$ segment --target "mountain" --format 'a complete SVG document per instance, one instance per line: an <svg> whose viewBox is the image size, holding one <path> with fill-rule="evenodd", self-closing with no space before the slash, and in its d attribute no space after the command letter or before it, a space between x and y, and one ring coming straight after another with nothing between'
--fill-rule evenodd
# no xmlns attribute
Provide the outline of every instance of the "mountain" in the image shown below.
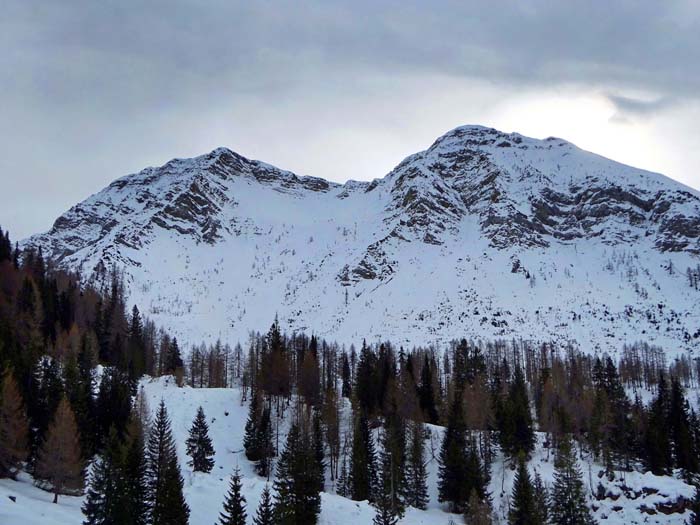
<svg viewBox="0 0 700 525"><path fill-rule="evenodd" d="M187 342L217 339L245 342L249 329L266 330L276 314L286 330L309 331L346 343L385 338L406 345L444 343L455 337L525 339L542 342L575 343L585 350L617 351L626 343L645 341L675 353L700 345L700 291L690 286L695 271L700 276L700 193L663 176L616 163L556 138L539 140L478 126L463 126L438 138L427 150L409 156L385 177L368 182L351 181L341 184L294 174L221 148L193 159L179 159L119 179L60 216L49 232L26 239L22 245L39 248L58 263L92 277L113 264L123 269L131 300L159 323Z"/></svg>

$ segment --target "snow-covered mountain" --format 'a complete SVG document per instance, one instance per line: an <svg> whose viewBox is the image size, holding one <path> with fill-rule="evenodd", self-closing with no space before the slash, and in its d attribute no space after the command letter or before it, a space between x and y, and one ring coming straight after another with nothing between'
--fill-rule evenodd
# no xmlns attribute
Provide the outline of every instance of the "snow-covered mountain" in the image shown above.
<svg viewBox="0 0 700 525"><path fill-rule="evenodd" d="M584 350L618 351L623 344L643 339L674 353L700 346L700 292L688 285L687 268L700 270L700 193L663 176L616 163L556 138L538 140L477 126L463 126L444 135L426 150L408 157L386 176L370 182L349 181L342 185L318 178L302 177L222 148L192 159L180 159L121 178L63 214L49 232L29 238L23 244L38 247L64 267L79 268L87 277L97 268L115 264L123 268L132 300L157 322L188 342L220 338L244 342L250 329L266 330L276 313L286 330L309 331L346 343L387 338L408 345L442 343L456 337L511 338L578 343Z"/></svg>

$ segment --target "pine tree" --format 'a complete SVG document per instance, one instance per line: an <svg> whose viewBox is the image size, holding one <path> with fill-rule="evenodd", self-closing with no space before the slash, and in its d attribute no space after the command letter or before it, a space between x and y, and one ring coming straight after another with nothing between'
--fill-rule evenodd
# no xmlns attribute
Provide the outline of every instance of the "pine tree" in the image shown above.
<svg viewBox="0 0 700 525"><path fill-rule="evenodd" d="M253 520L254 525L274 525L274 514L271 493L268 485L266 485L262 493L260 502Z"/></svg>
<svg viewBox="0 0 700 525"><path fill-rule="evenodd" d="M28 455L28 447L29 425L17 384L11 372L7 371L4 375L0 397L0 477L14 477L21 468Z"/></svg>
<svg viewBox="0 0 700 525"><path fill-rule="evenodd" d="M426 510L429 499L427 485L427 472L425 460L424 429L422 423L414 422L411 426L406 474L407 482L407 504L421 510Z"/></svg>
<svg viewBox="0 0 700 525"><path fill-rule="evenodd" d="M367 500L372 501L376 484L376 455L374 447L374 443L367 418L363 413L356 417L353 433L352 449L350 460L349 485L349 494L352 499L358 501Z"/></svg>
<svg viewBox="0 0 700 525"><path fill-rule="evenodd" d="M517 471L515 476L509 512L509 525L543 525L543 523L537 521L537 515L535 501L534 491L523 453L521 454L518 461Z"/></svg>
<svg viewBox="0 0 700 525"><path fill-rule="evenodd" d="M277 465L277 474L274 484L275 492L274 515L276 525L314 525L317 521L321 506L321 499L317 487L314 470L315 460L312 440L307 429L301 430L298 424L294 423L289 431L286 443Z"/></svg>
<svg viewBox="0 0 700 525"><path fill-rule="evenodd" d="M246 499L241 493L242 486L240 473L237 468L232 475L230 481L230 486L224 503L223 510L219 515L219 525L246 525Z"/></svg>
<svg viewBox="0 0 700 525"><path fill-rule="evenodd" d="M204 412L201 406L200 406L189 432L189 436L186 442L186 450L191 459L188 464L196 472L211 472L214 465L214 461L213 456L215 452L210 438L208 434L208 426Z"/></svg>
<svg viewBox="0 0 700 525"><path fill-rule="evenodd" d="M39 450L34 474L42 488L48 488L54 493L54 503L57 503L59 494L74 494L79 492L83 486L82 466L78 432L74 415L66 398L64 396L59 403L53 420L49 427L44 441Z"/></svg>
<svg viewBox="0 0 700 525"><path fill-rule="evenodd" d="M578 467L570 439L566 438L560 443L555 460L554 483L551 496L550 519L552 525L591 525L595 523L588 508L581 473Z"/></svg>
<svg viewBox="0 0 700 525"><path fill-rule="evenodd" d="M189 516L189 508L185 501L182 493L183 481L177 459L175 444L172 436L171 425L164 402L161 401L149 438L146 454L147 464L146 475L147 499L151 512L150 521L151 525L187 525Z"/></svg>

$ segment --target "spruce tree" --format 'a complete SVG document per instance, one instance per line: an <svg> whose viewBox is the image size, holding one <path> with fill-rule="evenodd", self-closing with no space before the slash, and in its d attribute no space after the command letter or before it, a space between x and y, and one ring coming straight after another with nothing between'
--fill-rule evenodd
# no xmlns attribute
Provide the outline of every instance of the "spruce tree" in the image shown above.
<svg viewBox="0 0 700 525"><path fill-rule="evenodd" d="M272 466L272 459L275 454L272 440L273 436L270 407L266 406L263 410L257 429L255 439L256 447L258 447L258 458L255 467L257 473L261 476L270 478Z"/></svg>
<svg viewBox="0 0 700 525"><path fill-rule="evenodd" d="M429 499L427 485L427 472L425 460L424 429L422 424L418 422L411 423L409 446L408 451L406 475L407 493L407 504L421 510L426 510Z"/></svg>
<svg viewBox="0 0 700 525"><path fill-rule="evenodd" d="M126 478L124 468L125 462L122 447L117 437L116 430L112 428L106 441L106 445L93 467L90 479L90 485L85 502L81 509L85 517L84 525L108 525L134 523L130 519L131 511L129 498L126 490Z"/></svg>
<svg viewBox="0 0 700 525"><path fill-rule="evenodd" d="M373 521L374 525L395 525L403 515L403 510L398 493L398 483L395 477L393 465L394 461L390 444L385 431L382 440L383 448L381 454L381 467L379 483L374 500L373 505L376 511Z"/></svg>
<svg viewBox="0 0 700 525"><path fill-rule="evenodd" d="M438 485L439 493L438 498L440 502L448 502L453 512L462 512L469 496L469 491L466 490L467 483L466 479L467 465L467 445L466 426L464 420L461 400L461 396L455 396L448 418L447 427L444 432L439 455L439 478Z"/></svg>
<svg viewBox="0 0 700 525"><path fill-rule="evenodd" d="M671 438L668 426L669 416L670 397L665 377L661 374L657 387L657 394L650 404L644 447L647 467L655 474L664 475L669 473L673 463Z"/></svg>
<svg viewBox="0 0 700 525"><path fill-rule="evenodd" d="M63 396L63 387L59 365L56 359L45 357L38 361L33 384L34 388L32 395L28 399L28 414L32 423L32 453L35 454L45 437L48 427L54 416L59 403Z"/></svg>
<svg viewBox="0 0 700 525"><path fill-rule="evenodd" d="M369 422L367 418L363 413L356 417L353 432L352 450L350 459L349 484L349 494L352 499L357 501L368 500L372 502L376 485L376 456L373 438L369 426Z"/></svg>
<svg viewBox="0 0 700 525"><path fill-rule="evenodd" d="M151 510L150 521L151 525L187 525L190 511L182 493L183 481L177 459L175 444L172 436L171 425L164 402L162 399L150 434L146 452L147 466L146 475L147 499Z"/></svg>
<svg viewBox="0 0 700 525"><path fill-rule="evenodd" d="M315 464L314 469L317 489L320 493L325 489L325 453L323 431L320 414L318 410L314 410L313 420L313 444Z"/></svg>
<svg viewBox="0 0 700 525"><path fill-rule="evenodd" d="M219 525L246 525L246 499L241 493L242 486L240 473L237 468L232 475L230 481L229 489L223 506L223 510L220 514L219 519Z"/></svg>
<svg viewBox="0 0 700 525"><path fill-rule="evenodd" d="M581 472L578 467L570 439L566 437L560 444L555 460L554 483L551 496L550 521L552 525L591 525L595 523L588 507Z"/></svg>
<svg viewBox="0 0 700 525"><path fill-rule="evenodd" d="M492 517L491 508L488 502L478 496L477 492L474 488L470 494L464 518L465 525L492 525Z"/></svg>
<svg viewBox="0 0 700 525"><path fill-rule="evenodd" d="M253 520L254 525L274 525L274 514L271 493L268 485L266 485L262 493L260 502Z"/></svg>
<svg viewBox="0 0 700 525"><path fill-rule="evenodd" d="M386 425L381 436L381 448L379 460L379 465L380 469L377 489L378 497L389 497L390 508L393 514L402 518L405 510L406 482L404 466L405 460L404 437L402 433L399 447L396 446L397 442L396 436L392 432L392 425Z"/></svg>
<svg viewBox="0 0 700 525"><path fill-rule="evenodd" d="M690 514L689 518L685 522L686 525L700 525L700 488L696 485L694 497L690 505Z"/></svg>
<svg viewBox="0 0 700 525"><path fill-rule="evenodd" d="M537 521L537 516L533 484L532 484L523 453L522 452L518 460L518 465L514 481L510 505L508 521L509 525L545 525L541 522Z"/></svg>
<svg viewBox="0 0 700 525"><path fill-rule="evenodd" d="M431 364L426 353L424 360L423 366L421 370L420 384L418 388L419 403L427 422L433 424L438 424L438 414L433 389L433 376Z"/></svg>
<svg viewBox="0 0 700 525"><path fill-rule="evenodd" d="M248 417L245 426L244 438L243 442L246 456L249 461L257 461L260 457L260 446L258 442L258 429L260 414L260 400L257 388L253 388L251 399L249 406Z"/></svg>
<svg viewBox="0 0 700 525"><path fill-rule="evenodd" d="M535 439L526 382L521 368L517 366L512 383L509 388L507 399L502 407L503 411L500 417L499 438L504 452L515 458L521 451L528 455L534 450Z"/></svg>
<svg viewBox="0 0 700 525"><path fill-rule="evenodd" d="M140 418L140 414L134 411L129 426L127 442L125 446L123 473L123 490L126 506L129 510L127 518L123 525L147 525L149 515L149 507L147 499L146 468L144 434L144 426Z"/></svg>
<svg viewBox="0 0 700 525"><path fill-rule="evenodd" d="M21 468L28 455L28 447L29 425L18 386L11 372L7 371L4 375L0 397L0 477L14 477Z"/></svg>
<svg viewBox="0 0 700 525"><path fill-rule="evenodd" d="M545 524L549 523L549 500L548 491L539 473L537 471L533 484L535 499L535 523Z"/></svg>
<svg viewBox="0 0 700 525"><path fill-rule="evenodd" d="M274 483L275 493L274 513L276 525L314 525L317 521L321 506L321 498L317 486L314 470L315 460L312 439L306 425L301 429L295 422L289 431L284 449L277 464L277 475Z"/></svg>
<svg viewBox="0 0 700 525"><path fill-rule="evenodd" d="M347 461L346 447L344 447L342 458L340 465L340 471L337 482L336 487L336 493L340 496L345 497L349 497L349 477Z"/></svg>
<svg viewBox="0 0 700 525"><path fill-rule="evenodd" d="M191 458L187 465L192 467L194 472L211 472L214 465L214 461L213 456L215 452L210 438L208 434L208 426L204 412L201 406L197 410L196 416L189 431L189 436L186 442L186 452Z"/></svg>
<svg viewBox="0 0 700 525"><path fill-rule="evenodd" d="M363 341L360 356L355 377L355 384L353 389L357 398L359 406L359 410L368 416L372 416L375 411L377 403L377 386L375 378L376 361L376 357L374 353L364 340Z"/></svg>
<svg viewBox="0 0 700 525"><path fill-rule="evenodd" d="M682 469L686 479L690 479L691 474L698 471L698 460L693 447L693 437L691 431L690 422L689 409L680 380L676 377L672 377L671 389L668 418L668 426L673 445L673 455L675 467Z"/></svg>

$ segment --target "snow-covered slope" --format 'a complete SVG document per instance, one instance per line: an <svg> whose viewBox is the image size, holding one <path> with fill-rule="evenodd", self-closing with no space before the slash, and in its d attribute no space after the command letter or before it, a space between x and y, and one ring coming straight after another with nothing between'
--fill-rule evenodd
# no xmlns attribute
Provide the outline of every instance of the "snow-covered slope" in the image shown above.
<svg viewBox="0 0 700 525"><path fill-rule="evenodd" d="M616 351L625 343L644 339L671 352L691 349L700 342L700 293L687 285L686 269L700 264L700 193L658 174L625 166L580 149L561 139L538 140L477 126L463 126L443 135L427 150L408 157L385 177L369 182L348 181L344 186L316 178L301 177L221 148L194 159L180 159L120 179L59 217L50 232L32 237L23 243L39 247L65 267L80 268L85 276L114 263L124 269L132 300L157 322L188 342L221 338L231 342L245 339L249 329L266 330L276 312L286 330L307 330L346 343L387 338L408 345L440 343L456 337L521 338L542 341L576 341L585 350Z"/></svg>
<svg viewBox="0 0 700 525"><path fill-rule="evenodd" d="M266 480L255 474L253 466L245 457L242 444L248 406L240 404L240 389L210 389L176 388L173 378L163 377L154 380L144 379L145 395L153 412L163 399L170 416L185 484L185 497L191 509L190 524L195 525L209 525L216 522L228 485L228 477L236 467L240 468L243 479L243 493L247 500L250 524ZM583 459L580 463L588 495L595 493L598 483L602 484L606 497L600 500L591 499L598 522L613 525L641 523L671 525L682 525L689 514L684 509L684 501L692 498L695 489L678 479L634 472L621 473L611 482L601 475L603 467ZM20 482L0 478L0 523L10 525L76 525L82 522L81 506L84 498L62 496L57 506L51 503L53 496L33 486L29 476L23 474ZM428 480L430 501L426 511L409 508L401 525L448 524L451 517L456 524L462 522L462 517L446 513L446 506L437 502L437 481L438 465L435 456L442 438L442 427L430 426L431 438L426 444L429 476ZM209 422L211 436L216 453L214 470L209 474L195 473L186 465L185 440L198 406L202 406ZM370 524L375 512L367 502L356 502L336 495L331 481L327 475L326 490L322 495L321 525ZM505 523L514 475L510 466L499 454L493 463L490 490L497 523ZM551 487L553 476L553 456L539 444L528 466L532 473L539 472L547 486ZM285 421L281 426L283 435L287 425Z"/></svg>

